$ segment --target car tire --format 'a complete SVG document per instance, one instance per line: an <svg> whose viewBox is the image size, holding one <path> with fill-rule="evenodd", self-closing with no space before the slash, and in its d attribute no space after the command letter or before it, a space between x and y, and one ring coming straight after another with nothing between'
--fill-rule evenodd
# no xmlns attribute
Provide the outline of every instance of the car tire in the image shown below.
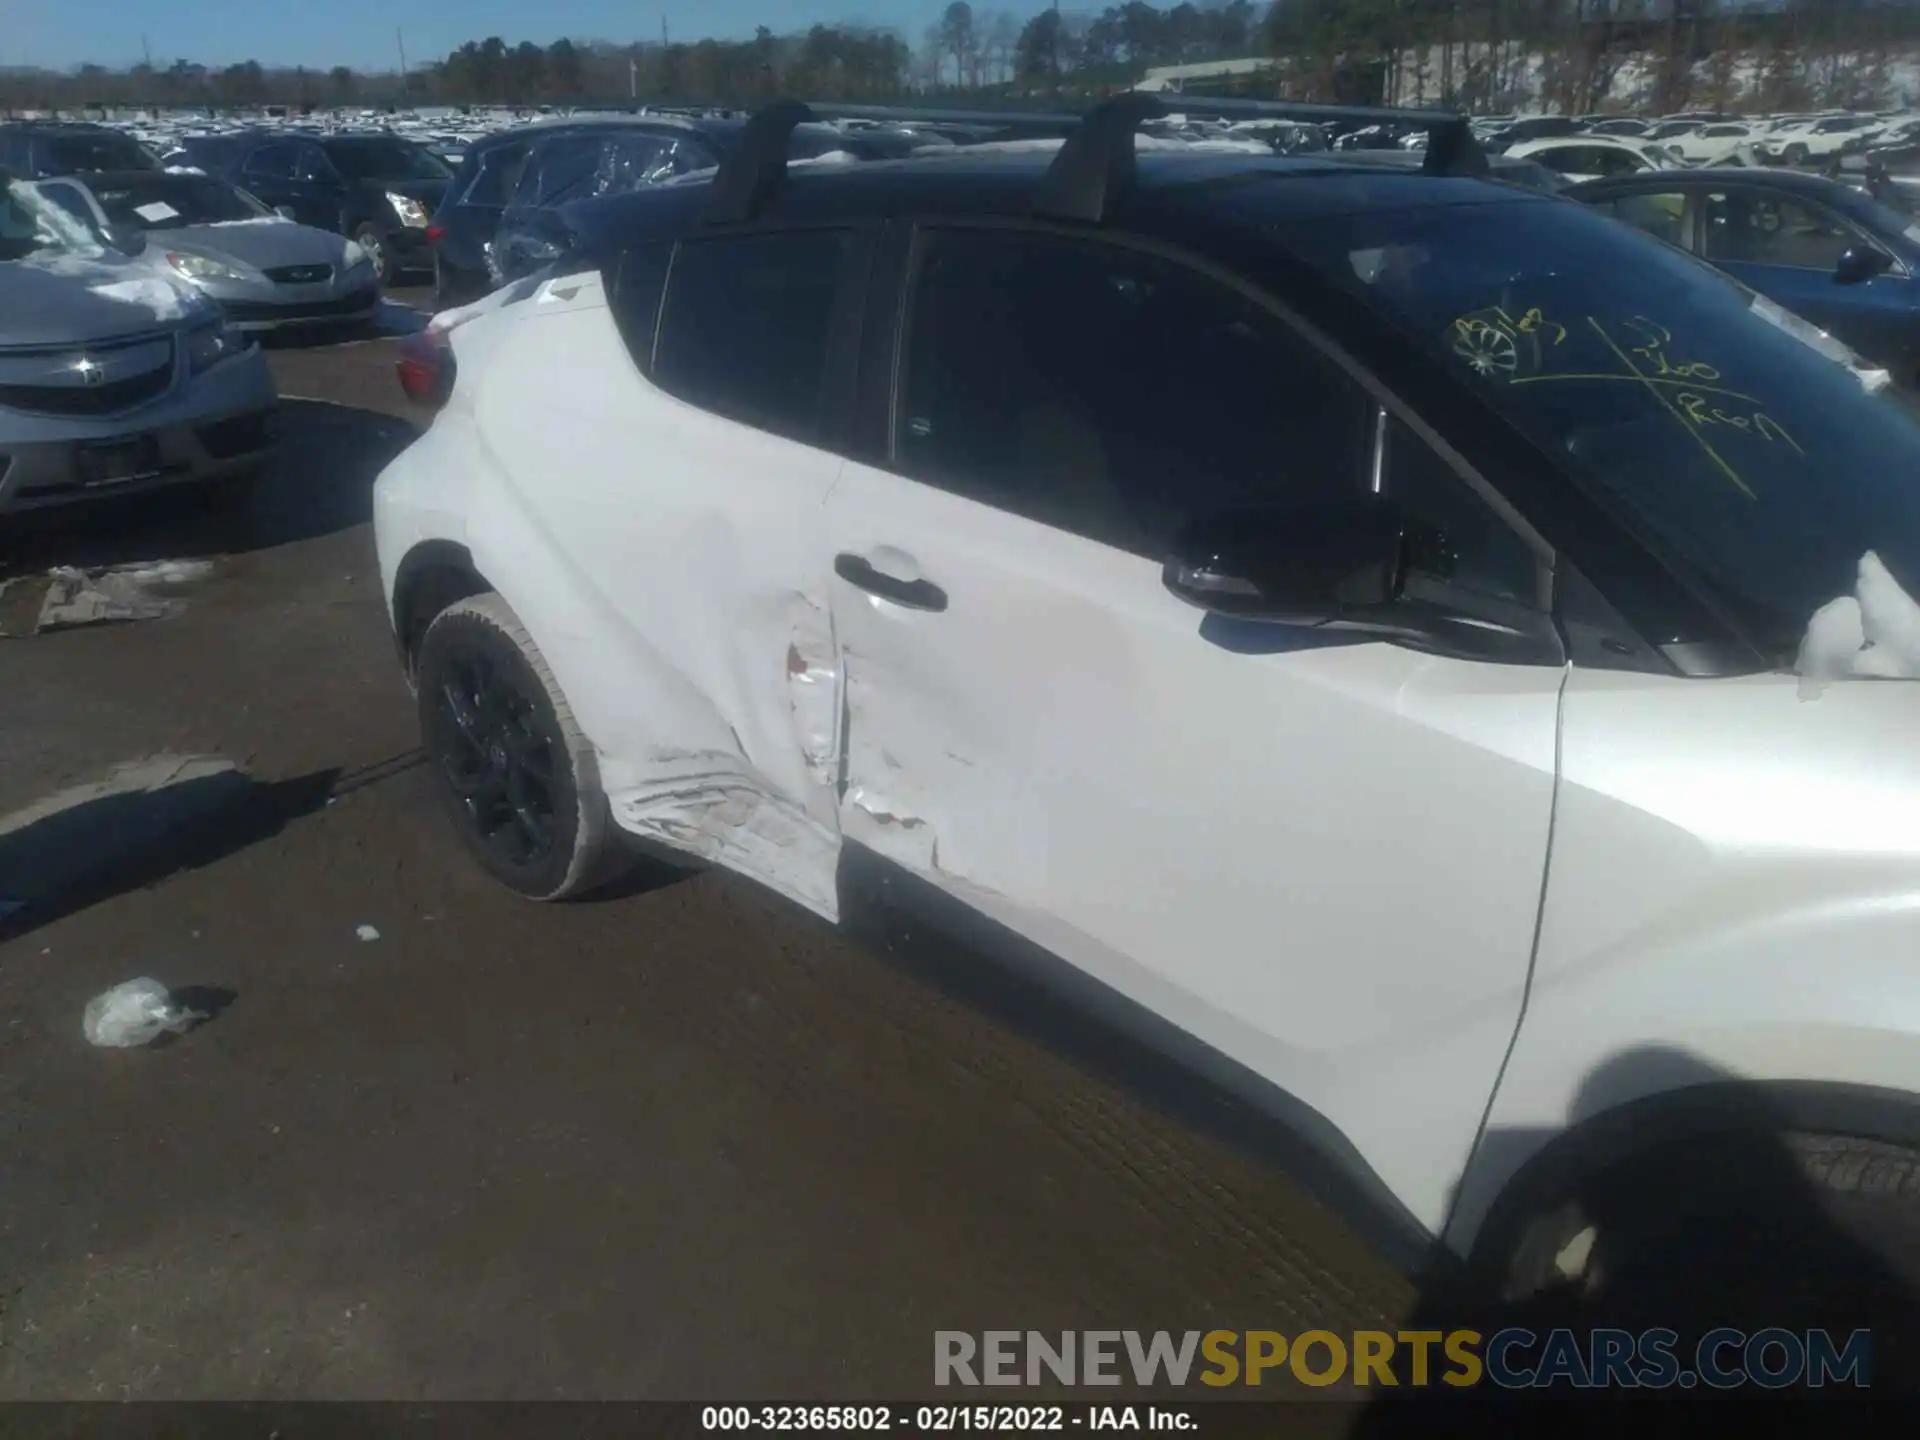
<svg viewBox="0 0 1920 1440"><path fill-rule="evenodd" d="M373 261L377 279L383 290L392 284L394 277L394 262L392 252L379 228L371 223L363 223L354 228L350 238L366 250Z"/></svg>
<svg viewBox="0 0 1920 1440"><path fill-rule="evenodd" d="M1803 143L1795 143L1787 146L1784 152L1784 159L1789 165L1802 166L1806 164L1810 157L1809 148Z"/></svg>
<svg viewBox="0 0 1920 1440"><path fill-rule="evenodd" d="M583 895L616 877L624 859L600 782L596 757L539 650L503 598L491 592L458 601L435 617L420 641L415 668L422 740L442 801L463 843L485 869L514 892L536 901L554 901Z"/></svg>
<svg viewBox="0 0 1920 1440"><path fill-rule="evenodd" d="M1890 1375L1913 1363L1920 1340L1920 1152L1899 1144L1842 1135L1729 1130L1696 1134L1649 1149L1521 1208L1477 1249L1472 1268L1485 1301L1508 1308L1499 1323L1527 1326L1664 1326L1681 1335L1680 1352L1719 1325L1755 1332L1768 1327L1825 1328L1840 1341L1859 1326L1873 1329L1873 1370Z"/></svg>

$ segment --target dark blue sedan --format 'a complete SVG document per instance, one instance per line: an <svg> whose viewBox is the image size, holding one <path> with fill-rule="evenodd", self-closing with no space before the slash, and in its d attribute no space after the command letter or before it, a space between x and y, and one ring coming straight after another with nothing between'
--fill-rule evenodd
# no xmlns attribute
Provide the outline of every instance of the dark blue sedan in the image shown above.
<svg viewBox="0 0 1920 1440"><path fill-rule="evenodd" d="M1831 334L1909 386L1920 383L1920 224L1853 188L1815 175L1762 169L1658 170L1574 186L1563 193L1695 254Z"/></svg>

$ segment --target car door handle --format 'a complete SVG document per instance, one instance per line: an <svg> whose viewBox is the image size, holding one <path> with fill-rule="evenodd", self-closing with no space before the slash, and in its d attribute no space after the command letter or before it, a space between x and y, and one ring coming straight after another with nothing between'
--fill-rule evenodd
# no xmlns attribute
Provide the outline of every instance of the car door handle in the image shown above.
<svg viewBox="0 0 1920 1440"><path fill-rule="evenodd" d="M948 605L948 597L941 588L924 579L905 581L880 571L861 555L842 553L835 557L834 568L839 577L858 588L907 608L933 612L944 612Z"/></svg>

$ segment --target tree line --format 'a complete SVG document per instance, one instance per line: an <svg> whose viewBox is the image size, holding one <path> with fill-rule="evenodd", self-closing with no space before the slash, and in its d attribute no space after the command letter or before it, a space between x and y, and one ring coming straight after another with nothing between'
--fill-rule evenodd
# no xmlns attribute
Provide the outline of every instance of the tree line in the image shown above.
<svg viewBox="0 0 1920 1440"><path fill-rule="evenodd" d="M841 24L781 36L762 26L750 40L612 42L562 39L545 46L488 36L402 73L237 64L214 68L183 59L116 69L90 62L67 72L0 70L0 107L75 110L90 106L250 109L266 105L321 109L421 105L556 105L628 100L743 106L776 94L881 101L935 95L1083 94L1135 83L1149 67L1255 56L1271 57L1274 68L1240 81L1248 92L1299 98L1450 104L1483 111L1536 101L1573 113L1597 108L1629 55L1655 67L1651 108L1884 104L1889 90L1888 48L1920 42L1920 0L1258 0L1186 0L1167 8L1135 0L1094 13L1046 8L1025 18L954 0L916 45L889 28Z"/></svg>

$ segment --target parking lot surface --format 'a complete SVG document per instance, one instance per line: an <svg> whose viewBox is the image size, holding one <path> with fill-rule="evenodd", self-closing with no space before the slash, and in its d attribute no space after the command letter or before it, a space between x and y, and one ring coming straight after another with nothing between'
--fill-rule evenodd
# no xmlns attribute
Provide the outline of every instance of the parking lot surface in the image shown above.
<svg viewBox="0 0 1920 1440"><path fill-rule="evenodd" d="M224 510L184 496L39 524L6 539L0 578L77 565L208 558L169 618L0 639L0 816L130 766L218 756L241 770L160 853L115 858L152 816L100 801L61 840L99 862L69 905L15 915L0 947L0 1398L907 1398L930 1391L935 1329L1387 1328L1416 1298L1347 1228L1262 1156L1174 1114L1124 1072L1052 1043L1012 1004L989 1004L838 935L755 887L717 874L648 873L613 897L553 908L523 903L484 877L456 845L418 760L413 704L393 659L367 520L372 479L421 424L393 380L391 340L271 351L285 407L285 459L245 507ZM218 1014L195 1032L147 1051L91 1049L80 1031L87 999L139 975L194 988Z"/></svg>

